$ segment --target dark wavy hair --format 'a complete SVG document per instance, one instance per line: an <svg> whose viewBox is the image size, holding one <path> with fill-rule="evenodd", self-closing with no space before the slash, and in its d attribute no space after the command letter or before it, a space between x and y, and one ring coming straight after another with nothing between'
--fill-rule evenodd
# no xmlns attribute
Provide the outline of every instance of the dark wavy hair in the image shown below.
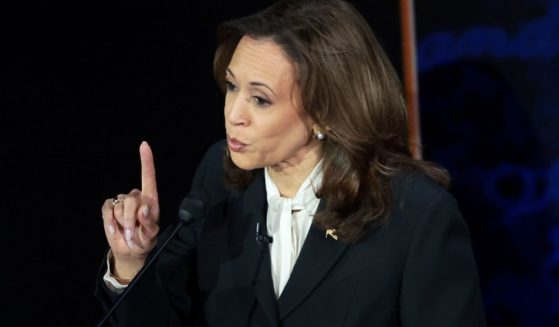
<svg viewBox="0 0 559 327"><path fill-rule="evenodd" d="M364 18L347 2L339 0L289 0L279 2L256 14L222 23L218 28L218 45L214 61L214 75L220 86L224 86L225 72L238 43L245 34L255 39L268 39L279 45L296 69L296 82L300 90L303 109L327 135L323 143L323 183L317 195L327 201L327 207L315 216L314 221L322 229L336 228L337 235L345 242L354 243L360 239L372 228L382 226L387 220L394 201L390 181L400 170L414 170L422 172L446 187L450 181L446 171L429 162L413 159L409 152L407 114L399 79L387 56ZM240 169L226 156L224 160L227 184L243 189L252 179L254 172Z"/></svg>

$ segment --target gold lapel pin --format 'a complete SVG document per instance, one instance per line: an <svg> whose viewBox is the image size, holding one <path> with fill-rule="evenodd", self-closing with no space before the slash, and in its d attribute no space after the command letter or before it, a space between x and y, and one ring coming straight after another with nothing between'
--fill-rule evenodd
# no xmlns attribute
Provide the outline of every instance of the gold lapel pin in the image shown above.
<svg viewBox="0 0 559 327"><path fill-rule="evenodd" d="M328 238L326 237L331 236L334 240L338 240L338 236L336 234L336 229L327 229L325 234L325 238Z"/></svg>

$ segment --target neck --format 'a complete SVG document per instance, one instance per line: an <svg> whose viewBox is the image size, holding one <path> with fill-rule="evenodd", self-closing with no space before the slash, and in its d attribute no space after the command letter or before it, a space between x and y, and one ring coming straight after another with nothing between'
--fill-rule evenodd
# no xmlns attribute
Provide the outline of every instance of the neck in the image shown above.
<svg viewBox="0 0 559 327"><path fill-rule="evenodd" d="M302 184L312 171L321 159L321 149L320 145L317 145L301 156L288 161L281 162L275 165L269 166L268 172L270 177L283 197L294 197Z"/></svg>

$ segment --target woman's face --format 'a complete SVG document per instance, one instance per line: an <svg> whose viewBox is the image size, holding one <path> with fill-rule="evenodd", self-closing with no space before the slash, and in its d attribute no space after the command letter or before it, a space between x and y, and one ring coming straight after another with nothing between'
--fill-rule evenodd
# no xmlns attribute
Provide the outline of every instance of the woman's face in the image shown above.
<svg viewBox="0 0 559 327"><path fill-rule="evenodd" d="M233 162L239 167L246 170L281 164L296 165L304 161L308 163L313 160L317 162L321 144L312 137L313 122L303 113L300 103L300 94L295 82L295 68L283 53L280 47L270 40L256 40L245 35L240 41L233 55L226 72L227 88L224 111L228 145Z"/></svg>

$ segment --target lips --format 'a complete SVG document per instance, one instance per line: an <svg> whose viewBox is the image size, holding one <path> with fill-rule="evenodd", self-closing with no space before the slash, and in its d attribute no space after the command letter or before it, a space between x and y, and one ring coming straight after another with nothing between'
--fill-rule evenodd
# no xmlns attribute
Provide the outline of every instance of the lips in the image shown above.
<svg viewBox="0 0 559 327"><path fill-rule="evenodd" d="M234 152L239 152L243 150L243 149L248 145L234 138L227 136L227 142L230 150Z"/></svg>

